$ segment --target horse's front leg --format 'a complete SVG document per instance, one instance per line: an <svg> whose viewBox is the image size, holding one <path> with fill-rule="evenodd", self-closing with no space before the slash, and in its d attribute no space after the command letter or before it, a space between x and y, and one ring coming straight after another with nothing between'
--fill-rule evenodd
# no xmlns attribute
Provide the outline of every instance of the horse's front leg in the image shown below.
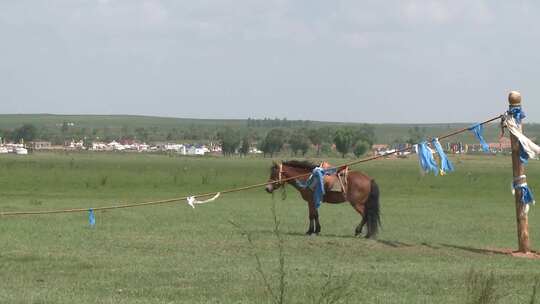
<svg viewBox="0 0 540 304"><path fill-rule="evenodd" d="M317 211L312 202L311 201L307 201L308 207L309 227L307 233L306 231L306 235L311 235L315 233L316 233L316 221ZM319 232L320 230L320 225L319 227Z"/></svg>
<svg viewBox="0 0 540 304"><path fill-rule="evenodd" d="M321 231L321 226L319 222L319 217L318 210L315 208L314 207L315 212L315 216L314 220L315 224L315 234L319 235L320 231Z"/></svg>
<svg viewBox="0 0 540 304"><path fill-rule="evenodd" d="M315 207L313 202L309 201L308 200L309 220L309 228L307 232L305 233L308 235L317 234L317 235L321 232L321 227L319 222L319 218L318 211Z"/></svg>

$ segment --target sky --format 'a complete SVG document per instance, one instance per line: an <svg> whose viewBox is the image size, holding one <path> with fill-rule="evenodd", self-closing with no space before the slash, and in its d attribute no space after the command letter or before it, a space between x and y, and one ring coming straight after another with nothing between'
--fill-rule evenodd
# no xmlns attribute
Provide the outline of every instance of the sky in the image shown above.
<svg viewBox="0 0 540 304"><path fill-rule="evenodd" d="M0 0L0 113L109 114L130 114L196 118L254 118L275 117L291 119L377 123L439 123L480 121L501 113L507 108L507 95L510 90L519 90L523 96L523 106L531 122L540 122L540 17L540 1L495 1L456 0L448 1L392 0L289 0Z"/></svg>

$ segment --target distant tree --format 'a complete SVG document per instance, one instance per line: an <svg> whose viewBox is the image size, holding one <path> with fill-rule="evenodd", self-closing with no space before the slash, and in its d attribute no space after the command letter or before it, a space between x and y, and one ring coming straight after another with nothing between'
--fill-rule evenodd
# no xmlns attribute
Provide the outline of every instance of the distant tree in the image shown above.
<svg viewBox="0 0 540 304"><path fill-rule="evenodd" d="M88 137L84 137L83 140L83 146L88 150L92 148L92 140Z"/></svg>
<svg viewBox="0 0 540 304"><path fill-rule="evenodd" d="M423 140L425 136L425 129L423 130L419 127L418 126L414 126L408 130L409 138L407 141L407 143L412 144L416 144Z"/></svg>
<svg viewBox="0 0 540 304"><path fill-rule="evenodd" d="M37 138L37 129L34 125L30 124L24 124L23 126L17 129L15 129L14 133L14 137L13 139L17 142L19 142L24 139L24 141L31 141Z"/></svg>
<svg viewBox="0 0 540 304"><path fill-rule="evenodd" d="M321 156L320 155L321 149L321 145L323 142L323 136L319 130L315 129L310 129L307 134L312 144L315 145L316 149L317 157Z"/></svg>
<svg viewBox="0 0 540 304"><path fill-rule="evenodd" d="M120 130L120 138L125 140L126 139L133 139L134 137L134 135L130 133L129 127L127 125L123 125Z"/></svg>
<svg viewBox="0 0 540 304"><path fill-rule="evenodd" d="M353 148L353 152L356 157L359 157L363 155L368 151L371 146L370 144L362 140L358 140L355 144Z"/></svg>
<svg viewBox="0 0 540 304"><path fill-rule="evenodd" d="M115 138L115 137L112 133L111 129L109 127L105 126L102 131L103 135L103 139L108 142L114 140Z"/></svg>
<svg viewBox="0 0 540 304"><path fill-rule="evenodd" d="M308 136L308 131L305 129L297 129L292 135L289 140L289 144L291 149L295 156L296 156L298 152L301 152L302 156L306 156L305 155L309 149L311 142Z"/></svg>
<svg viewBox="0 0 540 304"><path fill-rule="evenodd" d="M235 153L241 141L239 133L233 129L229 127L227 127L223 129L225 130L219 132L217 137L220 142L222 149L222 153L225 155L231 155Z"/></svg>
<svg viewBox="0 0 540 304"><path fill-rule="evenodd" d="M37 138L40 138L41 140L50 141L52 136L52 135L49 129L45 126L41 126L38 131L37 134Z"/></svg>
<svg viewBox="0 0 540 304"><path fill-rule="evenodd" d="M69 122L65 121L63 121L61 128L61 132L64 134L66 134L69 130Z"/></svg>
<svg viewBox="0 0 540 304"><path fill-rule="evenodd" d="M356 142L360 140L364 141L370 145L374 144L375 140L375 130L373 126L368 124L363 124L354 131L354 142Z"/></svg>
<svg viewBox="0 0 540 304"><path fill-rule="evenodd" d="M263 141L261 143L260 148L263 152L265 156L268 154L273 157L275 153L280 152L287 139L287 135L285 131L281 129L271 129L267 134Z"/></svg>
<svg viewBox="0 0 540 304"><path fill-rule="evenodd" d="M144 128L140 127L135 129L136 138L141 141L146 142L148 141L149 134L147 130Z"/></svg>
<svg viewBox="0 0 540 304"><path fill-rule="evenodd" d="M59 135L55 135L50 139L53 145L63 145L65 143L64 140L63 136Z"/></svg>
<svg viewBox="0 0 540 304"><path fill-rule="evenodd" d="M13 141L14 133L14 131L12 130L6 129L2 129L4 130L0 130L0 136L4 142L11 141Z"/></svg>
<svg viewBox="0 0 540 304"><path fill-rule="evenodd" d="M336 131L335 128L328 126L324 126L317 129L318 132L320 137L321 137L321 142L324 143L332 143L334 138L335 132Z"/></svg>
<svg viewBox="0 0 540 304"><path fill-rule="evenodd" d="M354 132L349 128L344 127L337 130L334 136L334 142L336 146L336 148L341 154L343 158L350 152L353 143L354 137Z"/></svg>
<svg viewBox="0 0 540 304"><path fill-rule="evenodd" d="M251 144L251 139L249 135L245 135L242 139L241 145L239 151L241 155L246 156L250 153L249 152Z"/></svg>

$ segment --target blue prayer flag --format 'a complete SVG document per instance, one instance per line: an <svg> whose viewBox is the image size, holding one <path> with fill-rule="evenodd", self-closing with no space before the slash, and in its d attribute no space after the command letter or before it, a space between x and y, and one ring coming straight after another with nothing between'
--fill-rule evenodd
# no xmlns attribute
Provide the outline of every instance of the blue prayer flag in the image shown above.
<svg viewBox="0 0 540 304"><path fill-rule="evenodd" d="M440 171L441 175L454 171L454 169L453 165L448 158L443 149L440 143L437 138L436 138L432 140L432 144L436 150L439 156L440 160Z"/></svg>
<svg viewBox="0 0 540 304"><path fill-rule="evenodd" d="M92 228L95 227L96 223L94 210L91 208L90 207L88 216L89 222L89 224Z"/></svg>
<svg viewBox="0 0 540 304"><path fill-rule="evenodd" d="M483 128L482 124L478 123L468 129L471 131L475 134L476 137L479 141L482 147L482 150L487 153L490 152L489 146L485 140L483 136Z"/></svg>
<svg viewBox="0 0 540 304"><path fill-rule="evenodd" d="M427 141L423 141L425 142L422 142L417 145L418 149L418 156L421 168L425 172L433 171L435 175L439 175L439 170L437 165L433 157L433 154L431 150L427 145Z"/></svg>

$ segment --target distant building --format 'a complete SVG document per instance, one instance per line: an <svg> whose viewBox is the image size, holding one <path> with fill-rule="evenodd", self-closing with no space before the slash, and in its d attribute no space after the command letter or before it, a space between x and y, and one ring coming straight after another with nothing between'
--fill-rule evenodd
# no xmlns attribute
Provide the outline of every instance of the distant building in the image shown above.
<svg viewBox="0 0 540 304"><path fill-rule="evenodd" d="M372 153L374 156L385 155L401 157L411 154L411 152L409 148L411 148L411 145L406 143L402 143L404 144L393 144L392 146L384 144L376 144L372 145Z"/></svg>
<svg viewBox="0 0 540 304"><path fill-rule="evenodd" d="M499 141L500 142L493 143L489 143L490 150L496 152L506 152L511 151L511 142L509 138L505 137L501 137Z"/></svg>
<svg viewBox="0 0 540 304"><path fill-rule="evenodd" d="M162 146L162 150L165 151L170 151L177 152L183 155L186 155L186 146L182 144L172 143L167 143L163 145Z"/></svg>
<svg viewBox="0 0 540 304"><path fill-rule="evenodd" d="M388 149L389 149L389 145L385 144L375 144L371 147L373 155L381 155L385 154Z"/></svg>
<svg viewBox="0 0 540 304"><path fill-rule="evenodd" d="M30 142L29 145L32 150L49 150L53 147L52 146L51 142L45 141L32 141L34 142Z"/></svg>
<svg viewBox="0 0 540 304"><path fill-rule="evenodd" d="M263 154L263 151L262 151L255 147L250 147L249 149L249 153L252 154Z"/></svg>
<svg viewBox="0 0 540 304"><path fill-rule="evenodd" d="M73 140L70 142L65 144L65 149L70 150L81 150L85 149L84 145L84 141L83 140L77 141Z"/></svg>
<svg viewBox="0 0 540 304"><path fill-rule="evenodd" d="M111 150L107 144L103 142L94 142L93 141L91 150L96 151L109 151Z"/></svg>
<svg viewBox="0 0 540 304"><path fill-rule="evenodd" d="M187 155L196 155L201 156L205 155L205 153L209 152L209 150L206 146L202 145L191 145L187 147L186 152Z"/></svg>

